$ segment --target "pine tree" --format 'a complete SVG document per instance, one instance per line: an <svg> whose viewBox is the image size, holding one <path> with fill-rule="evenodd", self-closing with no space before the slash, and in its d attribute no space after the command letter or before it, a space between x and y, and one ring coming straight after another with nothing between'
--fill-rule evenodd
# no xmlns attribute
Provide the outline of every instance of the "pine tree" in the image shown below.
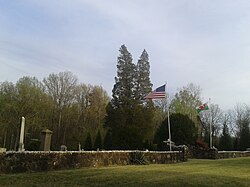
<svg viewBox="0 0 250 187"><path fill-rule="evenodd" d="M194 145L197 138L197 129L195 126L194 122L186 115L181 114L177 113L178 114L172 114L170 117L171 131L172 141L177 145ZM168 135L168 119L166 118L158 129L155 135L154 142L155 143L157 144L157 148L161 151L164 147L163 141L165 141L169 138Z"/></svg>
<svg viewBox="0 0 250 187"><path fill-rule="evenodd" d="M136 101L141 106L137 106L137 115L135 118L137 122L138 120L140 124L137 125L141 126L141 132L143 135L144 146L145 144L146 146L145 141L150 142L150 138L152 141L153 135L153 120L155 109L152 100L144 100L145 96L152 91L152 84L150 78L150 69L149 56L146 50L144 49L137 63L136 68L136 88L135 97Z"/></svg>
<svg viewBox="0 0 250 187"><path fill-rule="evenodd" d="M223 125L223 130L222 134L220 138L219 145L220 150L223 150L228 151L233 149L233 144L232 137L230 136L228 127L226 123L226 121Z"/></svg>
<svg viewBox="0 0 250 187"><path fill-rule="evenodd" d="M88 150L92 150L93 147L92 142L91 136L89 132L85 141L84 149L90 151Z"/></svg>
<svg viewBox="0 0 250 187"><path fill-rule="evenodd" d="M104 139L104 149L109 150L109 149L113 149L112 134L112 133L110 129L108 129Z"/></svg>
<svg viewBox="0 0 250 187"><path fill-rule="evenodd" d="M250 133L249 126L249 122L246 118L246 120L243 120L241 126L242 124L241 132L240 130L239 146L240 150L244 151L245 149L250 147Z"/></svg>
<svg viewBox="0 0 250 187"><path fill-rule="evenodd" d="M239 149L239 138L238 137L234 137L233 140L233 149L234 151L238 151Z"/></svg>
<svg viewBox="0 0 250 187"><path fill-rule="evenodd" d="M128 130L129 126L134 126L133 121L134 112L133 110L136 104L135 99L135 91L136 93L135 84L136 70L135 66L132 61L132 56L125 45L122 45L119 51L120 53L117 60L117 75L115 78L115 82L114 87L112 91L113 92L112 97L111 104L109 104L107 108L106 127L109 127L112 137L112 148L117 149L125 149L131 143L127 142L124 142L124 140L128 140L128 135L129 137Z"/></svg>
<svg viewBox="0 0 250 187"><path fill-rule="evenodd" d="M133 104L134 97L135 93L135 66L132 62L132 56L127 49L126 45L122 45L119 51L120 55L118 56L117 69L117 77L115 77L115 83L114 87L112 91L112 103L113 107L119 107L130 108Z"/></svg>
<svg viewBox="0 0 250 187"><path fill-rule="evenodd" d="M94 147L96 149L101 149L102 147L102 139L100 130L99 129L95 140Z"/></svg>
<svg viewBox="0 0 250 187"><path fill-rule="evenodd" d="M143 141L149 137L149 132L153 133L150 128L152 124L153 115L152 114L152 103L148 103L143 106L139 99L143 99L142 95L151 90L151 84L149 78L149 67L148 56L145 50L143 54L137 67L133 64L132 59L132 55L128 51L125 45L122 45L119 51L120 55L118 56L117 65L117 75L115 78L115 82L113 90L112 99L107 108L107 115L105 121L105 127L109 129L105 139L105 148L108 149L112 148L115 149L139 149L143 147ZM137 84L136 84L141 76L139 83L142 87L147 84L148 90L139 90ZM111 146L107 148L107 142ZM137 96L141 95L140 97Z"/></svg>
<svg viewBox="0 0 250 187"><path fill-rule="evenodd" d="M142 101L145 96L146 95L152 91L152 84L150 80L150 69L149 58L148 54L145 49L144 49L138 61L136 69L137 71L136 82L137 96L140 101Z"/></svg>

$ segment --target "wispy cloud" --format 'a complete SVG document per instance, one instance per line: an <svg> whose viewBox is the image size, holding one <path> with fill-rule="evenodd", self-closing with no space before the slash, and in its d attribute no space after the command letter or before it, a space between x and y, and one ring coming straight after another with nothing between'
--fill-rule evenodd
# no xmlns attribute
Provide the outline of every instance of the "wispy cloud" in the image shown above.
<svg viewBox="0 0 250 187"><path fill-rule="evenodd" d="M249 94L249 81L250 39L249 31L250 27L250 2L243 0L238 1L230 0L206 1L193 0L167 1L163 0L153 1L139 0L135 1L99 0L63 0L59 2L55 0L47 0L39 1L27 0L0 1L0 58L1 68L0 81L9 80L16 80L23 75L36 76L40 78L47 76L51 72L69 70L76 74L82 82L94 84L101 84L110 94L116 73L116 61L120 45L126 44L136 62L144 48L149 52L151 65L151 79L155 86L160 85L166 81L174 89L184 86L191 82L200 85L203 89L204 98L210 97L224 109L230 108L238 102L250 102Z"/></svg>

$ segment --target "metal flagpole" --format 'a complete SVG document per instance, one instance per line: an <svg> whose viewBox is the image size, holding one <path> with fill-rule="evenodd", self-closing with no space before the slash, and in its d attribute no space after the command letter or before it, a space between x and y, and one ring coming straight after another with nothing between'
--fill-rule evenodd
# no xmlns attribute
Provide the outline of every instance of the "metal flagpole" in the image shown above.
<svg viewBox="0 0 250 187"><path fill-rule="evenodd" d="M212 117L211 104L211 98L209 98L209 103L210 117L210 148L212 148Z"/></svg>
<svg viewBox="0 0 250 187"><path fill-rule="evenodd" d="M168 129L169 141L170 151L172 151L171 138L171 134L170 121L170 117L169 112L170 106L168 102L169 101L167 95L166 88L166 84L168 83L165 83L165 91L166 97L165 95L167 106L167 110L168 124Z"/></svg>
<svg viewBox="0 0 250 187"><path fill-rule="evenodd" d="M169 107L168 109L168 123L169 135L169 139L170 145L169 143L170 147L170 151L172 151L171 141L171 137L170 124L169 111Z"/></svg>

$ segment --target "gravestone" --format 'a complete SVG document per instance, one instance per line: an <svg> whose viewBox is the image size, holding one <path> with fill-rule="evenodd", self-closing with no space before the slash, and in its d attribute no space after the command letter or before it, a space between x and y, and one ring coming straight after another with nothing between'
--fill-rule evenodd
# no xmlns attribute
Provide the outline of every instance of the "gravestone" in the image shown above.
<svg viewBox="0 0 250 187"><path fill-rule="evenodd" d="M18 151L25 151L24 146L24 132L25 122L25 118L23 117L22 116L21 123L20 135L19 142Z"/></svg>
<svg viewBox="0 0 250 187"><path fill-rule="evenodd" d="M0 147L0 153L5 153L6 152L6 148L4 148Z"/></svg>
<svg viewBox="0 0 250 187"><path fill-rule="evenodd" d="M41 143L40 150L43 151L50 151L51 141L51 137L53 132L48 129L46 129L42 131L41 134Z"/></svg>
<svg viewBox="0 0 250 187"><path fill-rule="evenodd" d="M60 147L60 151L67 151L67 146L65 145L61 145Z"/></svg>

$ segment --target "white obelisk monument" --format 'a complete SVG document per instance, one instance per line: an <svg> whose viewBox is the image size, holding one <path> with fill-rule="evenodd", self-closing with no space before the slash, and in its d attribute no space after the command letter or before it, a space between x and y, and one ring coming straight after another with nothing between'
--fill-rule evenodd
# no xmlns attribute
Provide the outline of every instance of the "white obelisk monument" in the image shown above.
<svg viewBox="0 0 250 187"><path fill-rule="evenodd" d="M19 142L19 146L18 151L25 151L24 146L24 142L23 144L24 140L24 131L25 123L25 119L26 118L22 117L21 124L20 137Z"/></svg>

